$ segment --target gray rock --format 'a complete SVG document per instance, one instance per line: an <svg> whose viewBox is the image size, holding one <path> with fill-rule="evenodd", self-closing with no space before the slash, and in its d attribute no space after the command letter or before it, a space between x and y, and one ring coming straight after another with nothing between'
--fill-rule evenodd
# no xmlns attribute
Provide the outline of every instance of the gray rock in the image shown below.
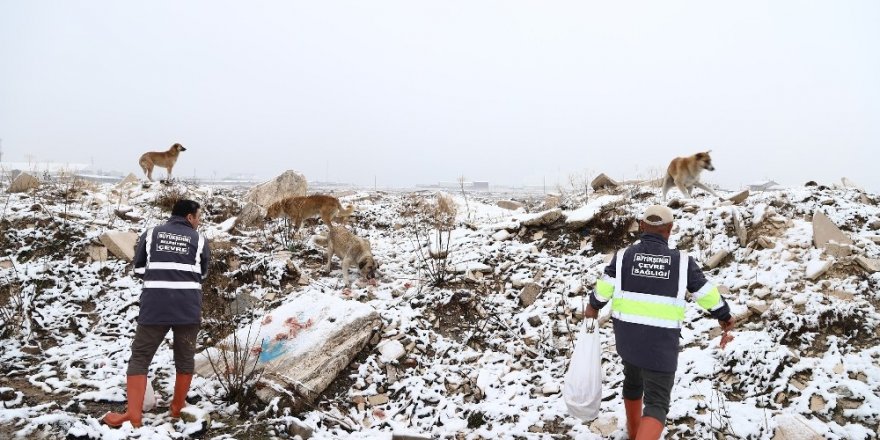
<svg viewBox="0 0 880 440"><path fill-rule="evenodd" d="M292 170L289 170L273 179L258 185L250 189L243 199L247 202L252 203L265 208L274 203L288 197L306 195L307 185L307 181L303 175Z"/></svg>
<svg viewBox="0 0 880 440"><path fill-rule="evenodd" d="M295 436L299 435L303 440L307 440L311 438L314 434L314 430L303 423L297 420L293 420L288 427L288 434L291 436Z"/></svg>
<svg viewBox="0 0 880 440"><path fill-rule="evenodd" d="M548 226L563 218L563 213L559 208L550 210L535 214L528 217L522 221L522 225L532 227Z"/></svg>
<svg viewBox="0 0 880 440"><path fill-rule="evenodd" d="M509 200L503 200L497 202L497 206L498 206L504 209L511 210L517 210L523 207L523 204L515 201Z"/></svg>
<svg viewBox="0 0 880 440"><path fill-rule="evenodd" d="M541 286L535 283L527 283L522 289L519 296L521 303L524 307L528 307L534 303L541 292Z"/></svg>
<svg viewBox="0 0 880 440"><path fill-rule="evenodd" d="M21 173L15 177L13 181L7 190L10 193L18 193L27 192L39 188L41 184L39 179L27 173Z"/></svg>
<svg viewBox="0 0 880 440"><path fill-rule="evenodd" d="M614 188L620 185L615 181L603 173L592 179L591 186L594 190L598 190L606 188Z"/></svg>
<svg viewBox="0 0 880 440"><path fill-rule="evenodd" d="M254 203L248 202L242 209L236 218L235 226L246 227L258 225L262 223L267 211L262 207Z"/></svg>
<svg viewBox="0 0 880 440"><path fill-rule="evenodd" d="M874 273L880 271L880 260L868 258L864 256L860 255L855 258L856 262L864 269L870 273Z"/></svg>

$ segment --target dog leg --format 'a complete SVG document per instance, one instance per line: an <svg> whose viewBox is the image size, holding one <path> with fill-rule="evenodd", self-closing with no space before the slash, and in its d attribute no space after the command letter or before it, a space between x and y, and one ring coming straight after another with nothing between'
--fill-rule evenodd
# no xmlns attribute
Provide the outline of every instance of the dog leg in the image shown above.
<svg viewBox="0 0 880 440"><path fill-rule="evenodd" d="M692 196L688 187L682 183L676 183L677 188L682 192L683 196L684 196L688 198L692 198Z"/></svg>
<svg viewBox="0 0 880 440"><path fill-rule="evenodd" d="M346 287L350 287L351 283L349 277L350 258L346 257L342 259L342 267L343 277L344 283Z"/></svg>
<svg viewBox="0 0 880 440"><path fill-rule="evenodd" d="M721 198L716 192L706 185L701 182L696 182L694 185L708 192L716 197Z"/></svg>
<svg viewBox="0 0 880 440"><path fill-rule="evenodd" d="M662 192L663 197L663 201L666 201L668 191L675 185L671 176L667 174L666 178L664 180Z"/></svg>
<svg viewBox="0 0 880 440"><path fill-rule="evenodd" d="M328 241L326 251L326 258L327 260L324 268L324 272L329 274L332 260L333 252L333 241L328 239Z"/></svg>

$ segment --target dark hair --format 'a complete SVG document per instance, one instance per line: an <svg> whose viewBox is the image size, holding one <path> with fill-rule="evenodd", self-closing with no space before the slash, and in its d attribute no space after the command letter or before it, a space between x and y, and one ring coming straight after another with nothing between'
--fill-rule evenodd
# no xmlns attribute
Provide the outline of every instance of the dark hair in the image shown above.
<svg viewBox="0 0 880 440"><path fill-rule="evenodd" d="M172 215L175 216L185 217L190 214L195 214L200 208L200 204L197 202L191 200L181 199L174 204L172 211Z"/></svg>

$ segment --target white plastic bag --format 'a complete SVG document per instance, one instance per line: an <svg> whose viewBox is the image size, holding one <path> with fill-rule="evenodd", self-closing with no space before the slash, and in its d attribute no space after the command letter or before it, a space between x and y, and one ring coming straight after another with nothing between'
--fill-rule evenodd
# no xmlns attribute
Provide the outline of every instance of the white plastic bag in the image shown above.
<svg viewBox="0 0 880 440"><path fill-rule="evenodd" d="M156 407L157 401L156 397L151 381L147 380L146 388L144 396L143 407L143 411L146 412L150 411Z"/></svg>
<svg viewBox="0 0 880 440"><path fill-rule="evenodd" d="M603 372L601 364L601 346L597 324L595 320L589 320L593 323L591 331L587 329L587 325L582 326L573 352L571 361L565 376L562 394L569 413L571 415L585 421L593 420L598 416L602 397L602 390Z"/></svg>

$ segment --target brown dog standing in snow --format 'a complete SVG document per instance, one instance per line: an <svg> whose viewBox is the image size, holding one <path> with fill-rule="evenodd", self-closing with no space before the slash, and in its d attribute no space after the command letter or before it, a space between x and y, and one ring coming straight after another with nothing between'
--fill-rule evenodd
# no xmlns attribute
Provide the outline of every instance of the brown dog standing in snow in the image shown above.
<svg viewBox="0 0 880 440"><path fill-rule="evenodd" d="M150 181L152 181L152 173L155 166L161 167L167 169L167 180L171 179L172 170L180 153L187 150L180 144L175 142L167 151L161 152L148 152L143 154L139 160L139 164Z"/></svg>
<svg viewBox="0 0 880 440"><path fill-rule="evenodd" d="M687 197L692 197L691 192L691 188L698 187L708 192L717 197L721 197L710 188L699 181L700 174L703 170L714 171L710 155L711 150L705 152L701 152L687 157L678 157L672 160L668 167L666 176L663 185L663 200L665 201L668 190L675 186Z"/></svg>
<svg viewBox="0 0 880 440"><path fill-rule="evenodd" d="M304 221L309 218L320 217L327 226L332 226L332 222L334 218L341 218L343 222L353 213L354 207L350 205L343 209L338 199L332 196L315 194L317 195L288 197L271 205L267 208L267 219L272 219L286 216L294 223L294 231L298 231Z"/></svg>

